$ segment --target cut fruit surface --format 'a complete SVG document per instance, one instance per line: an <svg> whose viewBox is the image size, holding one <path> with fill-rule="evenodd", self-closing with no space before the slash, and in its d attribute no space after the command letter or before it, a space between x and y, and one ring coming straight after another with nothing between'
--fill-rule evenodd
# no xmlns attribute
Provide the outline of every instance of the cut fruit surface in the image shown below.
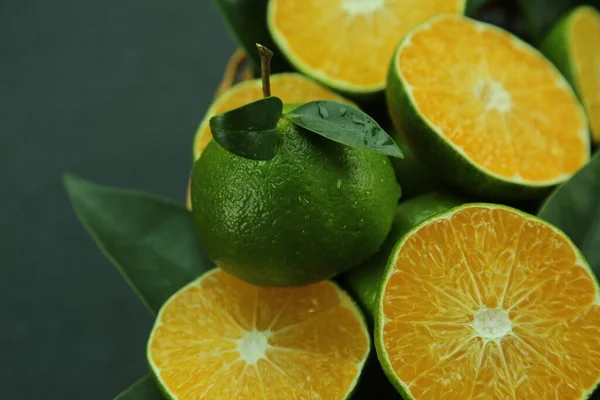
<svg viewBox="0 0 600 400"><path fill-rule="evenodd" d="M555 64L570 82L577 92L586 109L590 125L592 136L595 142L600 142L600 12L590 6L580 6L569 14L554 27L548 37L542 44L541 49Z"/></svg>
<svg viewBox="0 0 600 400"><path fill-rule="evenodd" d="M345 399L355 386L369 352L369 337L363 317L349 296L331 282L324 282L299 288L287 289L261 288L245 283L218 269L207 273L172 296L161 309L148 343L147 354L151 368L164 391L173 399L258 399Z"/></svg>
<svg viewBox="0 0 600 400"><path fill-rule="evenodd" d="M460 205L464 203L464 200L443 192L431 192L424 195L418 196L406 201L401 200L396 210L394 222L386 240L376 255L363 264L350 270L341 277L342 281L349 292L365 311L368 321L372 323L375 314L379 289L386 270L388 259L397 242L410 230L426 219Z"/></svg>
<svg viewBox="0 0 600 400"><path fill-rule="evenodd" d="M375 332L378 355L390 379L406 399L446 399L450 400L491 399L586 399L600 381L600 364L596 361L600 351L600 299L597 282L585 260L573 243L560 231L544 221L508 207L488 204L469 204L451 210L426 221L411 231L396 247L390 260L379 300Z"/></svg>
<svg viewBox="0 0 600 400"><path fill-rule="evenodd" d="M262 83L259 78L238 83L218 97L207 112L196 133L193 150L194 160L198 159L212 138L209 122L211 117L234 109L263 98ZM281 98L284 104L302 103L317 100L333 100L345 103L355 107L355 104L347 100L312 80L296 73L283 73L271 75L271 87L272 95Z"/></svg>
<svg viewBox="0 0 600 400"><path fill-rule="evenodd" d="M311 0L307 1L287 0L270 0L268 11L268 24L275 41L287 57L299 70L329 86L344 92L366 94L384 90L386 74L391 59L399 40L413 27L438 14L449 13L463 14L466 0Z"/></svg>
<svg viewBox="0 0 600 400"><path fill-rule="evenodd" d="M471 192L486 196L507 197L532 197L569 178L589 160L589 139L585 113L575 94L561 74L542 54L511 34L496 27L461 16L442 16L434 18L414 29L399 46L390 69L387 96L389 108L396 127L404 135L417 154L432 165L449 181Z"/></svg>

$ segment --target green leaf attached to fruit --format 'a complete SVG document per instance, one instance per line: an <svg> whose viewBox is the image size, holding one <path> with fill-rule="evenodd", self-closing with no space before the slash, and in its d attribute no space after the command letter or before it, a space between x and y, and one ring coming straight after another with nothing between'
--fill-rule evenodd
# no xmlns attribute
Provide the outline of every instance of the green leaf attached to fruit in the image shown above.
<svg viewBox="0 0 600 400"><path fill-rule="evenodd" d="M283 105L281 99L271 96L256 101L236 109L224 113L211 118L210 125L214 140L225 149L232 153L245 158L264 161L274 158L280 146L280 136L277 130L278 123L282 115Z"/></svg>
<svg viewBox="0 0 600 400"><path fill-rule="evenodd" d="M567 182L556 190L545 202L539 211L538 216L560 228L570 237L583 253L598 278L600 277L600 153L597 153L588 164Z"/></svg>
<svg viewBox="0 0 600 400"><path fill-rule="evenodd" d="M164 397L156 384L155 380L149 375L136 382L130 387L117 396L114 400L164 400Z"/></svg>
<svg viewBox="0 0 600 400"><path fill-rule="evenodd" d="M135 191L112 188L99 185L67 173L64 178L64 183L76 214L107 258L114 264L151 312L155 315L162 305L172 294L207 270L212 269L213 265L198 244L198 237L192 214L183 207L170 201Z"/></svg>
<svg viewBox="0 0 600 400"><path fill-rule="evenodd" d="M284 116L300 127L339 143L359 148L363 148L390 156L402 158L404 154L388 133L383 130L375 120L365 113L348 105L334 101L322 100L302 104Z"/></svg>

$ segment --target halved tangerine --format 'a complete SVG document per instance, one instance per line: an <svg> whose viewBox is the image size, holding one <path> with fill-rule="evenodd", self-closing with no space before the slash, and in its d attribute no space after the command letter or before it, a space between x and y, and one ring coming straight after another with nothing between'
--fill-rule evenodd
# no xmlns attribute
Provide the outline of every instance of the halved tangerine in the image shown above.
<svg viewBox="0 0 600 400"><path fill-rule="evenodd" d="M567 180L590 160L589 134L585 112L574 92L560 72L540 52L501 28L465 17L446 15L431 19L410 32L399 46L390 68L386 94L391 116L397 129L406 139L416 154L446 181L477 195L499 199L538 197L547 193L550 188Z"/></svg>
<svg viewBox="0 0 600 400"><path fill-rule="evenodd" d="M600 381L600 299L597 282L585 259L566 235L546 222L511 208L489 204L467 204L438 215L417 226L399 242L391 256L379 299L375 332L378 355L389 378L406 399L428 400L515 399L586 399Z"/></svg>
<svg viewBox="0 0 600 400"><path fill-rule="evenodd" d="M302 72L328 86L348 94L365 95L383 91L386 83L386 73L398 42L412 28L434 16L447 13L460 14L465 12L466 0L311 0L307 1L289 0L269 0L267 23L276 43L292 64Z"/></svg>
<svg viewBox="0 0 600 400"><path fill-rule="evenodd" d="M357 383L370 349L370 340L363 316L351 298L335 284L329 281L298 288L264 288L250 285L218 269L208 272L173 295L160 310L147 346L147 358L160 386L169 398L183 400L194 399L231 400L346 399Z"/></svg>

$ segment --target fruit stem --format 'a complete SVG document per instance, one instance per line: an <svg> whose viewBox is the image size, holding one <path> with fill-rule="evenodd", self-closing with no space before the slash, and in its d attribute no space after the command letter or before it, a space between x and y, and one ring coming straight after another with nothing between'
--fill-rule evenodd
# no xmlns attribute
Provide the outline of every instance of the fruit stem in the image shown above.
<svg viewBox="0 0 600 400"><path fill-rule="evenodd" d="M271 60L273 56L273 52L266 47L258 43L256 44L261 61L262 88L264 97L271 97L270 78L270 74Z"/></svg>

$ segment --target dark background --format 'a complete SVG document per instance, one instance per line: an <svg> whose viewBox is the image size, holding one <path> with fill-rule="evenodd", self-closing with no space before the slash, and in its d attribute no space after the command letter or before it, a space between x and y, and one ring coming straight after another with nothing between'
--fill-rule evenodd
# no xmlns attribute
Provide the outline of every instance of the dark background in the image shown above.
<svg viewBox="0 0 600 400"><path fill-rule="evenodd" d="M212 99L227 60L235 48L218 13L209 0L0 0L0 394L5 399L110 399L146 373L144 347L153 319L111 264L102 255L74 215L61 183L61 172L70 171L100 183L143 190L183 202L191 160L191 143L196 129Z"/></svg>

